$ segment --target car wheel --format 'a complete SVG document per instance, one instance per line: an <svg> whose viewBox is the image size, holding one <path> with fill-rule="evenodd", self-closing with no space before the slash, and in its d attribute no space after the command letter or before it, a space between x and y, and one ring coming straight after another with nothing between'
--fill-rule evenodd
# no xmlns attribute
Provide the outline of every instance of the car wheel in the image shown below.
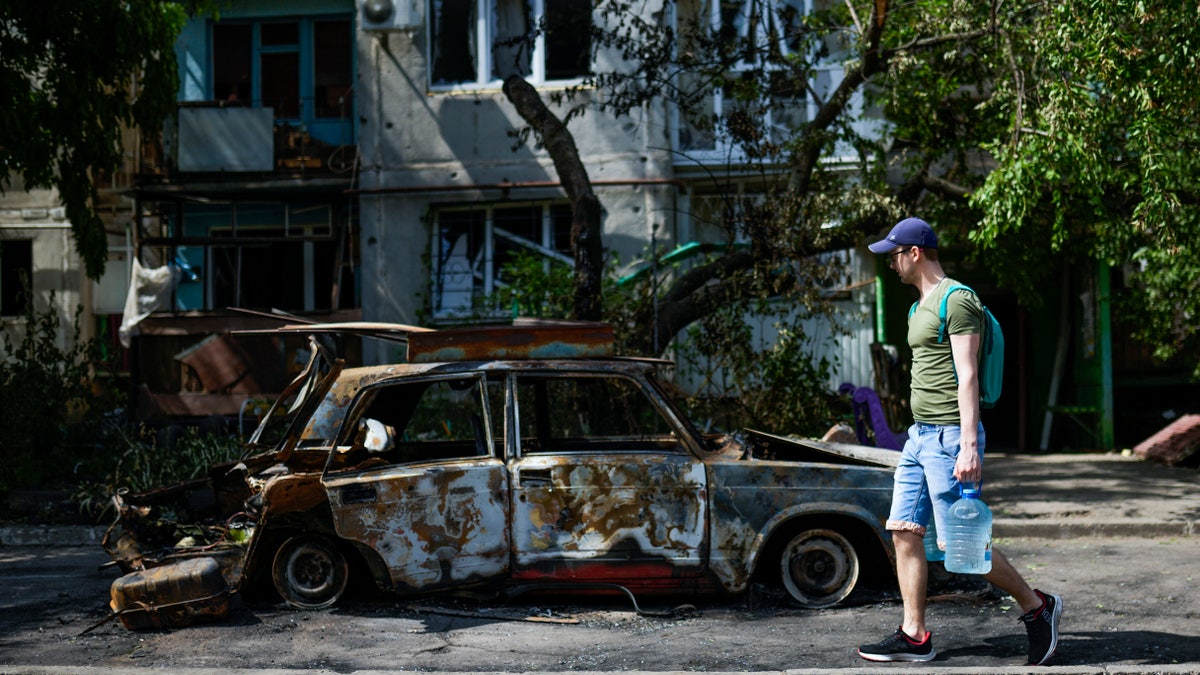
<svg viewBox="0 0 1200 675"><path fill-rule="evenodd" d="M805 608L818 609L833 606L845 599L855 587L859 574L859 559L856 551L848 539L838 532L825 529L813 529L798 533L784 546L780 560L780 568L783 585L796 603Z"/></svg>
<svg viewBox="0 0 1200 675"><path fill-rule="evenodd" d="M348 564L346 558L336 546L326 538L312 535L300 535L287 540L276 553L272 567L272 575L275 588L287 603L300 609L318 609L333 605L341 596L347 587L348 577Z"/></svg>

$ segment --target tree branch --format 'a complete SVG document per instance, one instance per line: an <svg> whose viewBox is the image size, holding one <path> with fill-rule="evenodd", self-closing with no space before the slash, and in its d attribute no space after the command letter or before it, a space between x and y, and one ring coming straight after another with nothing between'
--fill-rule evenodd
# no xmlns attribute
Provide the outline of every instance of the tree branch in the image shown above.
<svg viewBox="0 0 1200 675"><path fill-rule="evenodd" d="M924 171L918 178L921 186L930 191L945 197L966 202L970 194L970 189L941 177L931 175Z"/></svg>
<svg viewBox="0 0 1200 675"><path fill-rule="evenodd" d="M514 74L503 82L503 92L549 153L561 183L572 205L572 249L575 255L573 317L582 320L599 320L602 314L601 289L603 254L600 221L602 208L591 187L590 180L572 136L564 123L549 110L534 87L521 77Z"/></svg>
<svg viewBox="0 0 1200 675"><path fill-rule="evenodd" d="M820 107L810 124L801 147L793 157L790 168L789 189L795 194L807 194L812 174L819 160L824 144L813 131L825 131L841 116L852 97L872 76L884 70L887 64L887 57L880 49L883 30L889 9L889 0L875 0L868 23L868 31L862 36L865 44L862 58L856 67L846 70L843 78L834 92Z"/></svg>

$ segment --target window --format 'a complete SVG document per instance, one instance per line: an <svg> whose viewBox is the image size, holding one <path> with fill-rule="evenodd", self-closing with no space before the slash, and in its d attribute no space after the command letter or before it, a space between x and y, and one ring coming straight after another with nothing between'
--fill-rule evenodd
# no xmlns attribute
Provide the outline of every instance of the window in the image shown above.
<svg viewBox="0 0 1200 675"><path fill-rule="evenodd" d="M26 312L28 299L26 290L32 282L33 267L32 262L32 240L2 240L0 244L0 316L19 316Z"/></svg>
<svg viewBox="0 0 1200 675"><path fill-rule="evenodd" d="M430 27L432 37L430 60L432 85L438 87L498 84L510 75L519 74L533 82L577 79L590 73L590 62L592 17L590 0L431 0Z"/></svg>
<svg viewBox="0 0 1200 675"><path fill-rule="evenodd" d="M181 278L175 292L177 310L213 310L232 306L259 309L278 308L290 311L308 311L355 306L355 290L345 247L338 245L338 234L346 225L336 207L325 203L236 203L224 204L187 205L182 212L182 223L170 221L168 236L153 243L167 246L160 259L172 261L181 271ZM179 239L188 243L172 246Z"/></svg>
<svg viewBox="0 0 1200 675"><path fill-rule="evenodd" d="M543 376L519 376L517 387L517 402L522 451L527 453L577 451L598 449L617 450L671 449L679 446L670 425L654 403L633 380L624 377L547 375Z"/></svg>
<svg viewBox="0 0 1200 675"><path fill-rule="evenodd" d="M676 129L676 146L690 162L699 159L723 161L768 144L781 144L815 114L822 97L834 90L841 78L842 68L835 58L821 58L813 69L807 86L817 97L810 96L788 69L789 58L814 56L817 51L839 47L828 40L816 45L799 38L811 31L802 26L803 17L828 4L828 0L702 0L694 7L699 21L707 23L714 38L740 57L737 62L725 75L724 86L713 87L705 104L690 110L681 110ZM680 84L685 91L696 91L706 86L699 75L692 74L681 77ZM748 98L738 93L758 90L753 84L756 78L766 78L761 98Z"/></svg>
<svg viewBox="0 0 1200 675"><path fill-rule="evenodd" d="M314 21L314 110L316 118L348 119L351 100L353 34L344 20Z"/></svg>
<svg viewBox="0 0 1200 675"><path fill-rule="evenodd" d="M358 424L358 432L353 444L389 463L458 459L490 456L483 377L469 376L452 379L412 382L381 387L368 394L369 403ZM368 440L367 435L373 432L377 439Z"/></svg>
<svg viewBox="0 0 1200 675"><path fill-rule="evenodd" d="M444 318L469 315L474 312L502 312L504 308L484 306L490 296L505 285L503 267L523 251L530 251L572 266L570 237L572 214L568 203L491 206L483 209L457 210L443 210L438 213L434 247L433 309L435 317Z"/></svg>
<svg viewBox="0 0 1200 675"><path fill-rule="evenodd" d="M215 22L212 28L212 76L213 98L255 107L271 107L277 119L304 122L325 119L352 120L350 91L353 75L353 29L350 19L306 19L264 20L249 22Z"/></svg>

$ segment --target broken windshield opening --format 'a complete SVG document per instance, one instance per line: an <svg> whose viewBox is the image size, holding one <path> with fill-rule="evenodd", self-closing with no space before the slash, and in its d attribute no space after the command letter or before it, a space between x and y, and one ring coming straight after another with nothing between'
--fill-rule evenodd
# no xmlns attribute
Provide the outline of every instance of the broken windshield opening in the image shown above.
<svg viewBox="0 0 1200 675"><path fill-rule="evenodd" d="M326 376L333 368L335 361L329 349L310 336L309 341L309 359L304 369L285 389L268 411L247 444L247 454L278 447L287 439L289 433L302 411L307 409L311 412L312 405L305 406L306 402L315 402L323 396L329 382Z"/></svg>

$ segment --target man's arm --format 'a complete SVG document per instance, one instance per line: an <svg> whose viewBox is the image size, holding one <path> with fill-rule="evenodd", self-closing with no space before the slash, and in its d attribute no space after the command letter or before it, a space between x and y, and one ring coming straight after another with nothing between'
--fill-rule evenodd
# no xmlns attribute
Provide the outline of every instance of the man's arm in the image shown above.
<svg viewBox="0 0 1200 675"><path fill-rule="evenodd" d="M950 335L950 342L954 364L958 382L957 397L960 414L960 450L955 467L954 476L960 483L978 483L982 477L982 468L978 451L978 426L980 419L978 365L978 351L980 347L980 334Z"/></svg>

